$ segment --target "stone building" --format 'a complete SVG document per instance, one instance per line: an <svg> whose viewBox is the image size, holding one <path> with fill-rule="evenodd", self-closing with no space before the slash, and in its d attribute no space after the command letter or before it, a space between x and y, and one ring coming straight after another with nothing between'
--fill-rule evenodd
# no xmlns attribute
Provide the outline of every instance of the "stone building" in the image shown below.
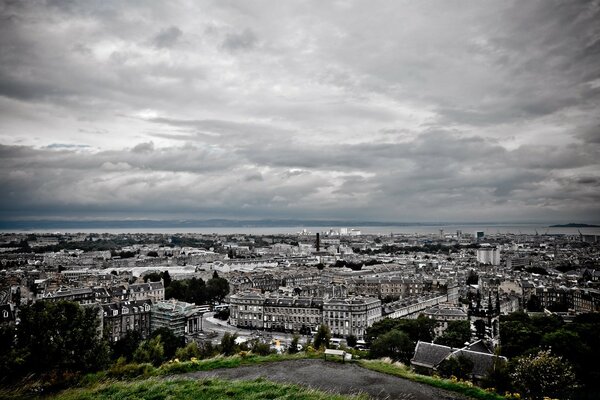
<svg viewBox="0 0 600 400"><path fill-rule="evenodd" d="M323 323L329 327L333 336L343 337L353 335L359 339L363 339L367 328L381 318L381 300L369 297L352 297L350 298L334 298L323 301Z"/></svg>
<svg viewBox="0 0 600 400"><path fill-rule="evenodd" d="M296 298L287 297L266 298L264 302L264 328L283 331L293 331L303 333L308 333L318 327L322 322L322 316L323 300L316 298Z"/></svg>
<svg viewBox="0 0 600 400"><path fill-rule="evenodd" d="M115 342L121 339L126 335L128 331L138 331L144 339L150 335L150 320L151 300L140 300L106 304L101 305L101 330L104 334L111 342Z"/></svg>
<svg viewBox="0 0 600 400"><path fill-rule="evenodd" d="M178 337L187 337L192 336L202 330L202 315L206 310L199 306L189 303L173 300L161 301L151 306L151 331L161 328L168 328Z"/></svg>

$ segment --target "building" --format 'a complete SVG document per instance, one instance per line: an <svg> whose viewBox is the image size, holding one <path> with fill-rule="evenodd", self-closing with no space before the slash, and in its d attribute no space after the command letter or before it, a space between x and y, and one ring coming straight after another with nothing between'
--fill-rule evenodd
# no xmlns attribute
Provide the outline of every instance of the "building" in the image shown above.
<svg viewBox="0 0 600 400"><path fill-rule="evenodd" d="M140 333L143 338L147 338L151 332L150 318L151 306L151 300L141 300L139 301L130 301L106 304L101 305L101 330L110 342L115 342L121 339L130 331L136 331Z"/></svg>
<svg viewBox="0 0 600 400"><path fill-rule="evenodd" d="M174 300L167 300L158 302L151 307L151 331L161 328L168 328L178 337L187 337L196 334L202 330L202 315L206 310L193 304Z"/></svg>
<svg viewBox="0 0 600 400"><path fill-rule="evenodd" d="M266 298L264 301L264 329L299 332L304 334L316 330L322 322L322 316L323 300L316 298L297 298L285 296L285 297Z"/></svg>
<svg viewBox="0 0 600 400"><path fill-rule="evenodd" d="M465 311L458 307L454 307L434 306L424 311L423 314L427 317L436 321L436 325L434 329L436 337L442 335L448 326L449 322L454 321L468 321L468 315Z"/></svg>
<svg viewBox="0 0 600 400"><path fill-rule="evenodd" d="M498 356L491 353L481 341L477 341L460 349L453 348L441 345L419 341L416 346L414 355L411 361L411 365L416 368L418 372L425 373L431 373L435 372L443 361L453 358L464 357L468 359L474 364L469 374L473 380L478 381L484 379L494 366L495 362L498 361L505 363L508 361L506 357Z"/></svg>
<svg viewBox="0 0 600 400"><path fill-rule="evenodd" d="M230 307L230 323L235 326L262 329L264 328L263 317L263 313L265 297L259 293L251 292L232 294L229 299Z"/></svg>
<svg viewBox="0 0 600 400"><path fill-rule="evenodd" d="M381 318L381 300L374 298L366 297L336 298L324 299L317 297L294 297L290 296L270 297L254 292L245 292L231 295L229 299L230 305L230 324L236 326L244 328L265 329L306 333L310 330L314 330L321 324L328 325L333 335L340 336L354 335L361 340L364 336L366 329Z"/></svg>
<svg viewBox="0 0 600 400"><path fill-rule="evenodd" d="M165 292L164 283L162 280L158 282L149 282L145 283L133 284L129 285L128 292L129 300L144 300L149 299L154 302L161 301L165 299Z"/></svg>
<svg viewBox="0 0 600 400"><path fill-rule="evenodd" d="M490 265L499 266L500 264L500 249L495 247L483 247L477 249L477 261L482 264L486 264Z"/></svg>
<svg viewBox="0 0 600 400"><path fill-rule="evenodd" d="M323 306L323 324L328 326L333 336L343 337L352 335L359 339L363 339L367 328L380 319L382 314L381 309L381 300L369 297L352 297L350 298L332 298L324 301Z"/></svg>

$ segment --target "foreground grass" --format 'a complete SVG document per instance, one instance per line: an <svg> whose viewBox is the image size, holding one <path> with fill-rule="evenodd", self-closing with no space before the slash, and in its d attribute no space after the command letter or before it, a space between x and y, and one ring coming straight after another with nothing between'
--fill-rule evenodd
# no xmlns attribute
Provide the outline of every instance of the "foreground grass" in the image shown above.
<svg viewBox="0 0 600 400"><path fill-rule="evenodd" d="M494 392L490 392L465 382L457 382L447 379L417 374L415 372L404 366L378 360L361 360L357 363L363 367L375 371L384 373L442 389L459 393L475 399L488 400L503 400L507 398Z"/></svg>
<svg viewBox="0 0 600 400"><path fill-rule="evenodd" d="M293 355L285 354L280 355L274 354L263 356L257 355L250 353L243 353L231 356L218 356L208 359L177 362L170 362L163 364L159 367L155 367L150 364L116 364L107 370L86 375L80 382L80 386L88 386L110 380L129 380L139 378L145 378L178 374L200 371L206 371L224 368L234 368L245 365L251 365L265 363L315 358L321 357L320 353L315 352L313 353L298 353Z"/></svg>
<svg viewBox="0 0 600 400"><path fill-rule="evenodd" d="M63 400L155 399L175 398L180 399L209 399L213 400L230 399L252 400L257 399L337 400L366 400L367 396L352 396L332 394L312 389L305 388L298 385L278 384L262 379L250 381L232 381L216 379L194 380L177 379L169 380L161 380L153 378L145 380L132 382L109 382L97 385L91 388L70 389L55 395L50 399Z"/></svg>

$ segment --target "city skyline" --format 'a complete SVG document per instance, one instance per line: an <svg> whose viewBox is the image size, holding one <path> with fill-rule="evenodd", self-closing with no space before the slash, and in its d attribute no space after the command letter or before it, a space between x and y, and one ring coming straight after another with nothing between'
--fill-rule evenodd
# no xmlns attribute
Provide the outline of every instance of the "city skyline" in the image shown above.
<svg viewBox="0 0 600 400"><path fill-rule="evenodd" d="M0 2L0 179L4 192L0 202L0 220L41 219L87 220L108 219L288 219L423 222L448 221L573 222L600 223L600 52L599 1L588 2L344 2L217 2L87 3L55 1L47 2Z"/></svg>

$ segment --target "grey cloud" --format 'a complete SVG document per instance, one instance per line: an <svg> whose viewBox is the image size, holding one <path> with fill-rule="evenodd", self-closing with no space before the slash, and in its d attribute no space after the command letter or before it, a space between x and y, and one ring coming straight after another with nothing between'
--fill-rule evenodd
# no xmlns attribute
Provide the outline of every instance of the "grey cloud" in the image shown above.
<svg viewBox="0 0 600 400"><path fill-rule="evenodd" d="M233 51L244 50L250 49L256 45L257 39L253 31L247 28L241 32L237 33L231 33L227 34L222 44L223 48Z"/></svg>
<svg viewBox="0 0 600 400"><path fill-rule="evenodd" d="M146 143L141 143L133 147L131 151L135 153L150 153L154 151L154 143L152 142L148 142Z"/></svg>
<svg viewBox="0 0 600 400"><path fill-rule="evenodd" d="M183 33L179 28L175 26L170 27L162 30L153 38L153 43L156 47L161 48L169 48L173 46L179 39Z"/></svg>
<svg viewBox="0 0 600 400"><path fill-rule="evenodd" d="M461 7L445 2L380 3L377 8L364 2L330 3L191 3L183 7L171 2L130 3L118 2L6 2L0 11L0 179L6 194L0 203L5 215L77 213L146 212L158 216L180 211L191 215L273 217L352 217L401 220L405 218L459 219L566 218L576 215L598 216L600 81L599 2L483 1Z"/></svg>

